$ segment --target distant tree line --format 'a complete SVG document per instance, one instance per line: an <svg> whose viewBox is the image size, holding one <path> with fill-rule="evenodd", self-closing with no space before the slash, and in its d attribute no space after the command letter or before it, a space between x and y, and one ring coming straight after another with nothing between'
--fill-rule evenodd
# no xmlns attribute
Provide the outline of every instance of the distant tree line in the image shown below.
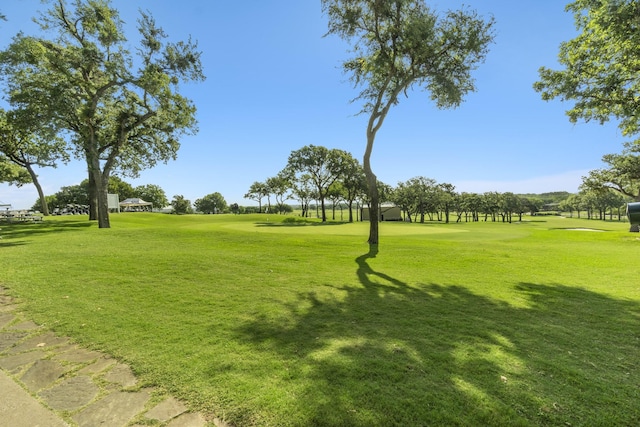
<svg viewBox="0 0 640 427"><path fill-rule="evenodd" d="M622 176L622 170L609 170L609 174L592 172L577 194L566 192L556 192L537 194L515 194L511 192L457 193L453 184L439 183L433 179L420 176L399 183L394 187L378 181L379 205L390 203L400 208L404 220L411 222L440 221L493 221L512 222L514 217L521 221L523 214L554 214L560 211L574 213L586 212L587 217L604 219L607 211L611 219L615 211L618 218L622 217L625 204L633 194L627 189L616 188L613 184L605 185L601 179L596 181L594 176ZM370 205L364 173L361 165L351 154L341 150L310 145L292 152L284 169L266 180L253 182L244 197L258 202L258 212L288 213L292 210L284 201L297 200L303 217L311 215L311 206L319 208L318 218L327 221L326 206L331 208L334 221L336 209L345 206L349 213L349 223L354 220L353 207L357 214L362 207ZM636 180L634 189L640 193L640 175ZM621 162L616 156L605 156L605 160ZM626 164L635 162L627 152ZM620 180L626 183L630 182L630 175ZM629 169L638 170L635 165Z"/></svg>

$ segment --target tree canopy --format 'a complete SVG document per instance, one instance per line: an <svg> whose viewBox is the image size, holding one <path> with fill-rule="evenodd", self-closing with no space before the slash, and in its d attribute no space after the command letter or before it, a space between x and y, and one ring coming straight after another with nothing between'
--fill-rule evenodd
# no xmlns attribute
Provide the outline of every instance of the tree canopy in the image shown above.
<svg viewBox="0 0 640 427"><path fill-rule="evenodd" d="M0 108L0 153L4 155L6 159L24 170L28 174L38 193L41 204L40 209L45 216L49 214L48 207L44 200L44 193L36 172L36 167L56 167L59 161L66 162L70 156L66 151L66 142L56 135L56 130L46 123L40 123L33 118L38 116L32 111L5 111Z"/></svg>
<svg viewBox="0 0 640 427"><path fill-rule="evenodd" d="M322 7L328 18L328 34L336 35L352 44L353 56L343 63L343 70L351 76L352 83L361 90L357 98L363 105L361 112L369 116L366 132L367 140L363 163L372 206L378 206L377 179L371 168L371 155L376 134L382 125L391 107L399 102L399 97L415 88L427 90L438 108L456 107L461 103L465 94L476 89L471 73L485 58L489 45L493 40L493 19L484 20L474 11L467 9L446 12L443 16L428 8L422 0L322 0ZM369 244L378 245L378 209L371 209Z"/></svg>
<svg viewBox="0 0 640 427"><path fill-rule="evenodd" d="M31 178L28 173L25 169L20 167L13 163L5 156L0 154L0 183L7 183L11 185L15 185L19 187L23 185L31 182Z"/></svg>
<svg viewBox="0 0 640 427"><path fill-rule="evenodd" d="M287 165L282 175L293 177L307 177L314 186L321 204L322 216L322 222L327 221L325 203L331 185L351 170L352 164L352 157L348 152L338 149L329 149L322 146L308 145L292 152L289 157Z"/></svg>
<svg viewBox="0 0 640 427"><path fill-rule="evenodd" d="M621 154L605 154L601 160L609 166L605 168L590 171L586 177L583 177L583 188L594 190L609 189L617 192L640 203L640 146L636 145L628 144Z"/></svg>
<svg viewBox="0 0 640 427"><path fill-rule="evenodd" d="M639 30L640 5L637 1L621 0L577 0L568 4L565 9L574 14L575 22L579 35L573 39L562 43L559 49L558 59L563 69L556 70L542 66L539 71L540 80L534 84L534 89L541 93L542 99L549 100L557 98L575 103L567 112L570 121L574 123L581 119L586 121L595 120L603 124L612 118L617 119L623 135L637 135L640 131L640 76L638 72L640 61L640 34Z"/></svg>
<svg viewBox="0 0 640 427"><path fill-rule="evenodd" d="M223 196L219 192L215 192L207 195L202 198L196 200L194 204L196 211L206 213L210 213L215 214L224 212L227 208L227 203Z"/></svg>

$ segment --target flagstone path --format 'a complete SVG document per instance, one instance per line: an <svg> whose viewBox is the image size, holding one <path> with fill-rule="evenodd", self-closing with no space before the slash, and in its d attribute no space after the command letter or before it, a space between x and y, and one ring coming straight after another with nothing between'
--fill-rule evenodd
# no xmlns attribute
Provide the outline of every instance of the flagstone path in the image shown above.
<svg viewBox="0 0 640 427"><path fill-rule="evenodd" d="M183 403L152 388L140 388L136 378L128 366L102 353L82 348L25 318L14 300L4 287L0 286L0 396L0 421L10 427L62 427L66 426L89 427L101 426L116 427L121 426L200 427L208 426L229 427L219 419L208 420L200 413L190 412Z"/></svg>

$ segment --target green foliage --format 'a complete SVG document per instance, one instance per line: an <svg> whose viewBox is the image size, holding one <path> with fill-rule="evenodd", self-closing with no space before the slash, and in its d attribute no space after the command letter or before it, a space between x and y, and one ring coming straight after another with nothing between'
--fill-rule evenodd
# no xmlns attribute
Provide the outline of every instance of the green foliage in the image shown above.
<svg viewBox="0 0 640 427"><path fill-rule="evenodd" d="M322 146L308 145L298 150L292 151L288 159L287 165L282 174L292 180L308 181L314 189L317 197L321 204L323 222L326 221L325 199L327 198L332 185L337 182L348 173L351 173L353 169L354 159L348 152L338 149L329 149Z"/></svg>
<svg viewBox="0 0 640 427"><path fill-rule="evenodd" d="M113 215L113 228L108 234L75 217L55 217L38 224L3 226L1 280L22 303L20 309L38 323L46 324L84 346L99 349L130 364L144 384L160 386L186 401L191 409L203 410L234 425L331 426L409 426L418 425L497 426L636 425L640 417L638 406L640 305L636 265L639 242L624 223L597 222L600 232L573 231L594 226L592 221L556 217L532 218L517 224L474 222L459 224L385 224L385 250L377 253L361 243L367 224L329 222L276 215L174 215L142 213L134 215Z"/></svg>
<svg viewBox="0 0 640 427"><path fill-rule="evenodd" d="M263 182L255 181L250 187L248 191L244 196L244 198L257 201L259 203L258 212L262 212L262 200L269 195L269 188L267 184Z"/></svg>
<svg viewBox="0 0 640 427"><path fill-rule="evenodd" d="M147 184L145 185L138 186L133 189L135 196L144 200L148 202L151 202L154 207L158 208L162 208L169 205L169 202L164 191L160 186L153 184Z"/></svg>
<svg viewBox="0 0 640 427"><path fill-rule="evenodd" d="M363 102L362 112L368 114L367 137L363 168L366 176L370 202L375 206L379 205L378 181L371 168L370 159L376 134L382 125L391 107L399 102L399 97L413 89L425 89L439 108L457 107L467 93L476 90L471 73L484 59L493 40L493 19L483 20L476 12L467 9L447 12L442 16L429 9L422 0L322 0L323 10L328 17L328 34L336 35L352 44L354 56L343 63L343 69L351 78L355 86L361 89L357 99ZM368 243L378 245L377 210L372 210Z"/></svg>
<svg viewBox="0 0 640 427"><path fill-rule="evenodd" d="M187 214L193 213L193 208L192 208L190 200L186 199L181 195L175 195L171 201L171 205L173 209L173 213L178 215Z"/></svg>
<svg viewBox="0 0 640 427"><path fill-rule="evenodd" d="M640 34L637 30L637 19L640 9L636 1L605 0L598 1L588 0L577 0L568 4L567 10L574 14L576 27L580 34L574 39L564 42L560 46L558 59L563 68L557 71L542 66L539 71L540 79L534 86L544 100L558 99L575 102L573 107L566 112L572 124L581 119L586 121L595 120L603 124L611 118L619 119L622 135L636 135L640 130L640 121L637 112L637 100L640 95L640 77L637 72L640 56L637 47L640 43Z"/></svg>
<svg viewBox="0 0 640 427"><path fill-rule="evenodd" d="M97 207L95 211L101 228L110 227L107 203L107 186L112 172L135 177L142 170L176 158L180 136L197 132L195 107L191 101L178 93L179 82L203 80L199 53L193 41L173 43L166 42L166 35L150 15L142 12L137 27L141 36L138 48L129 49L122 28L124 23L108 1L74 0L69 6L63 1L53 2L51 9L35 20L48 38L34 37L18 34L0 57L1 73L7 84L9 102L17 108L37 112L42 122L53 127L60 126L70 133L75 155L85 160L91 176L91 204Z"/></svg>
<svg viewBox="0 0 640 427"><path fill-rule="evenodd" d="M19 187L23 185L31 182L31 178L27 171L9 160L5 156L0 154L0 183L8 183Z"/></svg>
<svg viewBox="0 0 640 427"><path fill-rule="evenodd" d="M231 213L236 214L244 213L244 208L240 206L236 203L234 203L229 206L230 210Z"/></svg>
<svg viewBox="0 0 640 427"><path fill-rule="evenodd" d="M55 199L55 203L52 207L56 207L60 208L70 204L89 205L88 186L86 179L84 182L79 185L62 187L59 192L54 194Z"/></svg>
<svg viewBox="0 0 640 427"><path fill-rule="evenodd" d="M621 154L605 154L602 159L609 167L605 169L598 169L590 171L587 177L583 177L583 188L598 191L604 189L610 189L619 193L636 201L640 201L640 154L640 146L636 145L628 144Z"/></svg>
<svg viewBox="0 0 640 427"><path fill-rule="evenodd" d="M225 212L227 209L227 204L223 196L218 192L214 192L216 193L209 194L200 199L197 199L194 204L196 212L209 213L216 214Z"/></svg>
<svg viewBox="0 0 640 427"><path fill-rule="evenodd" d="M111 194L118 194L121 201L128 198L139 197L134 189L131 184L128 183L116 176L110 177L107 189L107 192ZM84 180L81 185L85 186L88 193L89 187L88 180Z"/></svg>

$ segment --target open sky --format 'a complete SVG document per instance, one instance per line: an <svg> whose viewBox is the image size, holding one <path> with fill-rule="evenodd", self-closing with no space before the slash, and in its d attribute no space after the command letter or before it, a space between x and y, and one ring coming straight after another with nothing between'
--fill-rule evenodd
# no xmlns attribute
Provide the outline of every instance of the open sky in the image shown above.
<svg viewBox="0 0 640 427"><path fill-rule="evenodd" d="M193 201L213 192L220 192L228 203L256 204L242 197L252 183L275 175L285 166L290 152L311 144L347 150L361 161L365 145L365 115L358 115L360 104L350 102L357 93L339 67L348 56L349 45L334 36L323 37L328 27L319 0L250 0L241 2L209 0L111 0L125 22L132 49L137 43L136 21L141 9L150 12L172 41L185 40L190 36L198 41L207 81L181 87L181 93L192 99L198 108L199 134L182 139L178 160L144 171L138 179L124 178L133 185L154 184L161 186L169 199L178 194ZM543 101L532 88L541 66L557 68L558 44L576 36L572 15L563 10L568 0L438 0L426 2L434 9L442 11L466 5L496 19L496 40L484 64L475 73L477 92L468 95L459 109L438 110L423 91L413 91L391 110L375 142L372 164L379 179L391 186L419 175L455 185L457 192L511 191L517 193L538 193L552 191L576 192L582 178L589 170L602 167L601 156L622 151L624 139L614 123L570 123L564 112L571 104ZM4 49L18 31L36 35L38 28L30 19L48 8L38 0L11 0L0 3L6 22L0 22L0 49ZM38 171L46 194L53 194L63 186L76 185L86 177L86 167L81 161ZM31 208L38 196L32 184L19 188L0 183L0 200L18 209Z"/></svg>

